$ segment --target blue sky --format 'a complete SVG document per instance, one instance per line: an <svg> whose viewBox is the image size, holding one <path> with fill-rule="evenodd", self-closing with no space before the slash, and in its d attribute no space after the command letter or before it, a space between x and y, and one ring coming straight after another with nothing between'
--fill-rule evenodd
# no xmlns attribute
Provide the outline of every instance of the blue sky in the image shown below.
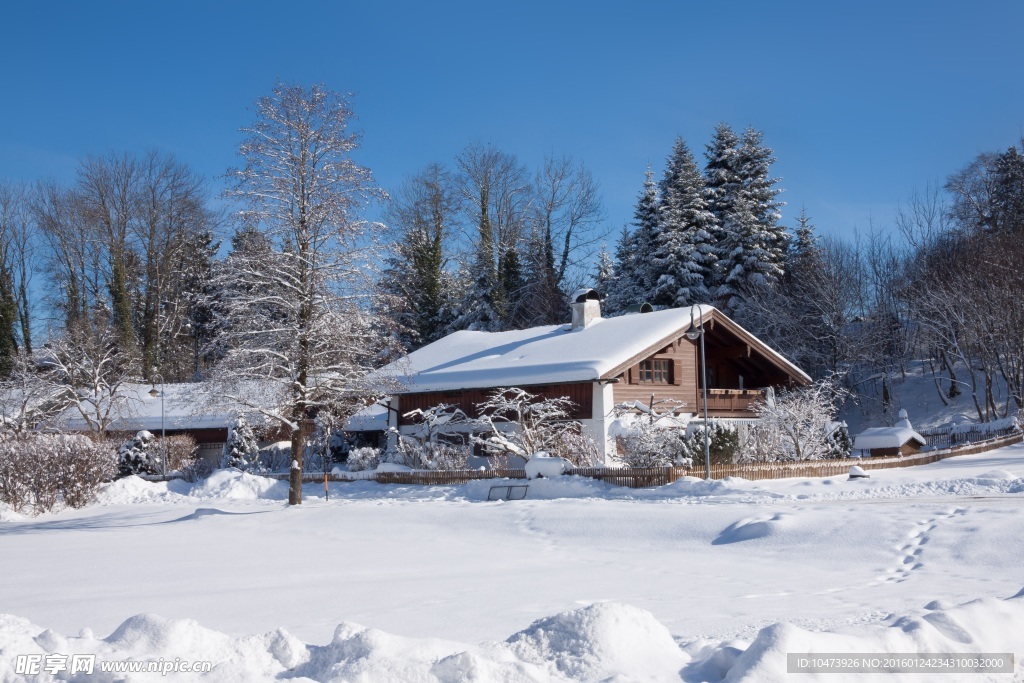
<svg viewBox="0 0 1024 683"><path fill-rule="evenodd" d="M1024 2L998 2L555 2L252 2L28 2L6 4L0 54L3 94L0 110L0 177L71 179L81 156L113 150L164 149L212 178L234 163L239 127L251 121L250 103L280 79L352 91L365 141L357 156L388 189L431 161L448 161L471 140L490 142L534 166L548 153L573 155L587 164L601 184L611 231L628 222L648 163L659 173L676 135L683 135L699 155L718 121L760 128L775 151L788 225L803 204L822 232L847 236L854 227L891 225L893 211L914 189L942 179L982 151L1005 149L1024 133L1023 42Z"/></svg>

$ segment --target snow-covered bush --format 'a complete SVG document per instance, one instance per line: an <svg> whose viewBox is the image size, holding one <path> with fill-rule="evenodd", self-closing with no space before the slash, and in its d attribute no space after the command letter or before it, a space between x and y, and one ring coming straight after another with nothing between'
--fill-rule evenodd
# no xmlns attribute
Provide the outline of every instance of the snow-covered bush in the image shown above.
<svg viewBox="0 0 1024 683"><path fill-rule="evenodd" d="M258 440L250 424L243 415L238 415L228 430L228 434L221 465L225 467L234 467L244 471L259 470L259 451Z"/></svg>
<svg viewBox="0 0 1024 683"><path fill-rule="evenodd" d="M560 457L570 462L576 467L593 467L604 464L605 455L594 440L577 429L563 432L551 452L553 456Z"/></svg>
<svg viewBox="0 0 1024 683"><path fill-rule="evenodd" d="M837 404L847 393L835 383L826 379L804 388L785 390L776 393L771 389L766 390L764 400L755 404L754 409L760 419L750 430L740 458L750 461L799 460L827 458L835 452L832 437Z"/></svg>
<svg viewBox="0 0 1024 683"><path fill-rule="evenodd" d="M160 474L160 447L153 448L156 442L152 433L142 429L131 439L122 443L117 452L118 473L120 477L142 474Z"/></svg>
<svg viewBox="0 0 1024 683"><path fill-rule="evenodd" d="M448 470L465 469L468 465L470 450L468 446L453 443L422 441L415 437L407 435L398 435L394 448L387 450L381 461L405 466L419 470Z"/></svg>
<svg viewBox="0 0 1024 683"><path fill-rule="evenodd" d="M846 423L842 422L840 423L833 423L831 432L828 438L828 458L836 458L841 459L850 457L853 449L853 442Z"/></svg>
<svg viewBox="0 0 1024 683"><path fill-rule="evenodd" d="M430 409L409 411L405 416L414 422L412 432L407 434L395 434L394 445L382 457L382 461L409 467L413 469L449 470L466 468L471 450L466 442L470 436L464 431L457 430L459 426L471 425L474 421L468 419L462 410L452 405L441 404Z"/></svg>
<svg viewBox="0 0 1024 683"><path fill-rule="evenodd" d="M630 467L655 467L673 465L687 466L690 462L686 446L685 422L689 419L675 414L683 405L678 401L666 399L648 403L632 402L617 405L615 409L618 451L621 462Z"/></svg>
<svg viewBox="0 0 1024 683"><path fill-rule="evenodd" d="M168 472L184 472L193 466L198 454L197 444L191 436L186 434L174 434L166 437L166 459ZM157 438L152 447L156 457L161 458L162 439Z"/></svg>
<svg viewBox="0 0 1024 683"><path fill-rule="evenodd" d="M685 432L680 429L666 429L644 422L639 422L628 431L619 437L620 455L623 462L630 467L653 467L673 465L688 465L689 461L685 454Z"/></svg>
<svg viewBox="0 0 1024 683"><path fill-rule="evenodd" d="M108 445L94 442L83 436L55 435L27 433L18 437L0 440L0 501L20 512L42 513L52 509L62 500L68 507L81 507L92 501L100 484L113 478L117 470Z"/></svg>
<svg viewBox="0 0 1024 683"><path fill-rule="evenodd" d="M371 447L361 447L350 450L347 461L349 471L353 471L374 470L380 464L382 457L382 450Z"/></svg>
<svg viewBox="0 0 1024 683"><path fill-rule="evenodd" d="M727 464L734 462L739 446L739 435L735 427L726 423L718 422L711 422L708 430L709 434L709 460L712 465ZM699 468L705 465L704 445L705 435L705 427L701 425L690 431L684 439L683 444L684 459L689 458L693 467Z"/></svg>
<svg viewBox="0 0 1024 683"><path fill-rule="evenodd" d="M519 388L499 388L484 402L476 405L480 416L474 423L480 432L473 437L473 442L481 445L490 454L500 456L517 456L528 460L533 453L556 451L564 434L578 431L578 424L569 419L574 403L566 397L543 398Z"/></svg>

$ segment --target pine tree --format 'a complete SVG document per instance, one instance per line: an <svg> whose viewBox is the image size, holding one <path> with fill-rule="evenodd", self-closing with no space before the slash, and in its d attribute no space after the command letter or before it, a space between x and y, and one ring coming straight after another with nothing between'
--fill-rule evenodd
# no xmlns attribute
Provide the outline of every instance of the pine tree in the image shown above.
<svg viewBox="0 0 1024 683"><path fill-rule="evenodd" d="M744 132L740 149L741 175L748 200L753 204L755 214L762 231L766 233L766 241L771 247L776 264L782 267L785 261L784 257L791 238L783 226L779 225L783 203L777 200L783 189L775 187L780 179L770 177L771 167L775 160L772 150L763 144L763 133L749 126Z"/></svg>
<svg viewBox="0 0 1024 683"><path fill-rule="evenodd" d="M999 230L1015 233L1024 233L1024 155L1020 154L1016 147L1012 146L997 157L994 164L993 174L992 205L993 222Z"/></svg>
<svg viewBox="0 0 1024 683"><path fill-rule="evenodd" d="M787 255L787 260L785 268L785 282L787 287L800 280L802 276L812 271L815 267L820 258L820 248L813 224L806 212L806 208L802 207L801 212L797 219L797 227Z"/></svg>
<svg viewBox="0 0 1024 683"><path fill-rule="evenodd" d="M595 288L602 296L607 297L615 286L616 274L614 261L603 244L598 255L596 264L594 278Z"/></svg>
<svg viewBox="0 0 1024 683"><path fill-rule="evenodd" d="M9 377L14 367L18 350L17 343L18 308L15 298L13 279L5 264L0 259L0 379L5 379Z"/></svg>
<svg viewBox="0 0 1024 683"><path fill-rule="evenodd" d="M432 342L444 336L453 319L453 282L449 272L446 248L453 225L457 203L450 173L439 164L431 164L400 188L394 197L386 215L392 234L393 243L379 283L381 311L388 320L404 350L410 351Z"/></svg>
<svg viewBox="0 0 1024 683"><path fill-rule="evenodd" d="M565 321L569 310L566 301L566 296L558 285L550 236L543 230L534 230L528 239L523 274L523 292L520 298L521 322L523 327L557 324Z"/></svg>
<svg viewBox="0 0 1024 683"><path fill-rule="evenodd" d="M707 284L711 281L716 259L713 233L716 229L714 216L707 208L705 181L684 140L677 138L660 186L659 226L651 259L653 288L652 303L669 307L679 307L710 300Z"/></svg>
<svg viewBox="0 0 1024 683"><path fill-rule="evenodd" d="M495 251L493 235L486 208L481 215L478 230L478 236L470 269L471 283L461 304L462 314L454 324L455 328L482 331L496 331L501 329L501 309L504 303L504 294L494 256Z"/></svg>
<svg viewBox="0 0 1024 683"><path fill-rule="evenodd" d="M615 287L606 297L606 310L611 314L624 312L629 306L650 301L653 290L653 284L650 266L650 256L653 252L660 219L658 188L653 179L653 171L648 167L643 188L638 199L634 214L636 229L631 232L624 227L616 248L615 267Z"/></svg>
<svg viewBox="0 0 1024 683"><path fill-rule="evenodd" d="M741 140L727 124L719 124L706 152L707 162L706 170L709 204L720 228L717 238L718 269L714 294L719 306L731 314L741 305L745 288L772 286L783 276L789 236L778 224L780 203L775 200L781 190L774 187L778 180L769 177L771 164L774 160L771 150L762 144L763 134L751 128L746 129Z"/></svg>

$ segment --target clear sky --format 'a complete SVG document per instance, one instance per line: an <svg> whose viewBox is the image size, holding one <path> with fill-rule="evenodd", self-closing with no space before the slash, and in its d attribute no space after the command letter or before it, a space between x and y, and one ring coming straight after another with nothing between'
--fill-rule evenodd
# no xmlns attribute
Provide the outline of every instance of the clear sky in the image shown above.
<svg viewBox="0 0 1024 683"><path fill-rule="evenodd" d="M982 151L1005 149L1024 133L1023 41L1024 1L808 2L565 2L312 2L301 0L269 2L24 2L4 3L0 47L0 177L72 179L78 159L89 153L154 148L169 152L212 178L234 163L239 127L251 121L251 101L268 92L277 78L352 92L365 142L357 156L388 189L431 161L448 161L471 140L490 142L535 166L546 153L569 154L587 163L602 186L610 229L617 231L630 217L648 162L659 173L676 135L683 135L699 156L718 121L762 129L777 158L788 226L803 204L822 232L843 235L858 227L890 225L894 208L914 190L938 181Z"/></svg>

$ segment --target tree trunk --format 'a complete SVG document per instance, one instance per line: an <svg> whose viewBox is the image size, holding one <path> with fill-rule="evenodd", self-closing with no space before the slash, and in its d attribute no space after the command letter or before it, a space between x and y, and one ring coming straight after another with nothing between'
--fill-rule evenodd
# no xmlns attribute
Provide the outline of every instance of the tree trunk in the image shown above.
<svg viewBox="0 0 1024 683"><path fill-rule="evenodd" d="M291 451L292 459L289 471L289 505L298 505L302 503L302 467L304 444L302 422L301 417L296 420L297 427L292 430L291 435Z"/></svg>

